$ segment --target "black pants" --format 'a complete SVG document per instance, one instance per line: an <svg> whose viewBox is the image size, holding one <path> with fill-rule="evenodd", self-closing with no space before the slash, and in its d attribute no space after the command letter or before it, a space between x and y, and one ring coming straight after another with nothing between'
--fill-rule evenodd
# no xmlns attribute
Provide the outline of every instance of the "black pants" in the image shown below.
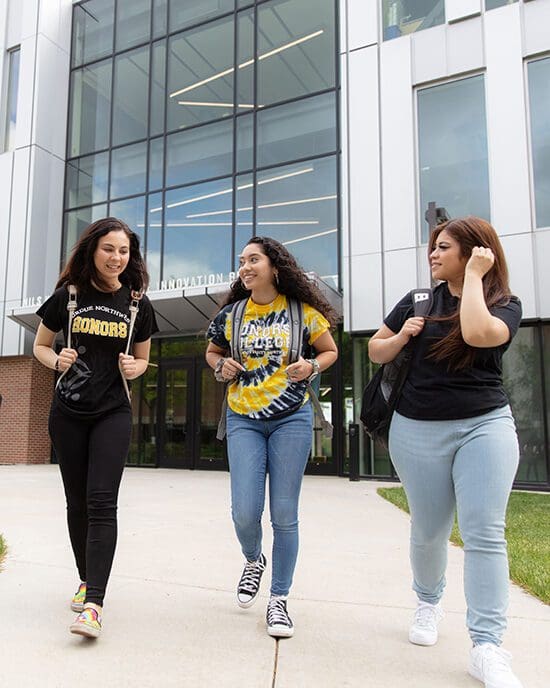
<svg viewBox="0 0 550 688"><path fill-rule="evenodd" d="M80 578L87 583L86 601L102 605L115 551L117 535L117 498L123 470L129 447L131 431L131 411L129 407L122 407L93 420L72 418L53 406L50 414L49 425L50 435L60 467L66 497L69 534Z"/></svg>

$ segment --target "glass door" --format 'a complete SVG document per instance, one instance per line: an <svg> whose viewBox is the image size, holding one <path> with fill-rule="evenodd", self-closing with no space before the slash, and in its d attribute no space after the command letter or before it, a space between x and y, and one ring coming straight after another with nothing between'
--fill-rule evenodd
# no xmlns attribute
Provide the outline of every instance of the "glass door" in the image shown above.
<svg viewBox="0 0 550 688"><path fill-rule="evenodd" d="M190 407L189 399L193 374L192 362L184 361L162 363L159 369L159 387L160 411L158 419L159 425L159 438L160 442L158 458L160 467L193 468L193 434L192 414Z"/></svg>
<svg viewBox="0 0 550 688"><path fill-rule="evenodd" d="M198 382L196 391L195 402L199 418L195 467L203 469L228 470L228 463L225 448L227 444L216 439L216 435L222 406L225 394L225 386L214 379L213 371L204 360L196 359L196 378Z"/></svg>

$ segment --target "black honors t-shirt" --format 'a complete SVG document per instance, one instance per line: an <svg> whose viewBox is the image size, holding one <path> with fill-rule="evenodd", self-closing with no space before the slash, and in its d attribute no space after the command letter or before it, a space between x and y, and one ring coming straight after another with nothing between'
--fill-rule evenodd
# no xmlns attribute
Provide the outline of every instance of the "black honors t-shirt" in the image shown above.
<svg viewBox="0 0 550 688"><path fill-rule="evenodd" d="M444 420L470 418L507 405L509 401L502 385L502 357L519 327L522 313L521 303L516 297L512 297L507 305L489 308L490 313L504 322L510 331L510 339L503 345L492 348L477 348L472 367L455 371L449 370L447 362L428 358L432 344L446 336L451 328L451 323L426 320L422 331L415 339L410 370L396 408L399 413L409 418L421 420ZM430 316L446 316L456 312L459 298L452 296L445 282L434 288L434 300ZM384 320L384 324L394 333L398 333L406 320L414 314L410 292L399 302Z"/></svg>
<svg viewBox="0 0 550 688"><path fill-rule="evenodd" d="M72 324L71 347L78 352L78 359L62 378L56 390L55 401L63 411L70 415L80 417L94 417L129 403L123 384L118 364L119 356L126 348L130 319L130 289L123 285L117 292L107 293L94 289L77 294L77 305ZM65 286L56 290L37 312L46 328L54 332L62 331L66 343L68 322L68 291ZM147 341L158 329L152 307L147 297L142 296L132 335L133 343Z"/></svg>

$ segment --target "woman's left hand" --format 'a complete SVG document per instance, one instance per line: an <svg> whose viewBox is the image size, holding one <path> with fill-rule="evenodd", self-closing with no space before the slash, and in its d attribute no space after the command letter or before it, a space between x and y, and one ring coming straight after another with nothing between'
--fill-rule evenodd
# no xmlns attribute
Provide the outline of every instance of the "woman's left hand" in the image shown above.
<svg viewBox="0 0 550 688"><path fill-rule="evenodd" d="M137 372L136 361L133 355L126 355L120 352L119 357L119 363L122 373L126 379L131 379L136 376Z"/></svg>
<svg viewBox="0 0 550 688"><path fill-rule="evenodd" d="M470 272L482 278L490 271L494 264L494 254L490 248L480 247L474 247L465 268L466 273Z"/></svg>
<svg viewBox="0 0 550 688"><path fill-rule="evenodd" d="M313 368L312 364L305 360L304 358L300 357L298 361L287 366L286 371L287 376L291 382L297 382L302 381L309 377L313 373Z"/></svg>

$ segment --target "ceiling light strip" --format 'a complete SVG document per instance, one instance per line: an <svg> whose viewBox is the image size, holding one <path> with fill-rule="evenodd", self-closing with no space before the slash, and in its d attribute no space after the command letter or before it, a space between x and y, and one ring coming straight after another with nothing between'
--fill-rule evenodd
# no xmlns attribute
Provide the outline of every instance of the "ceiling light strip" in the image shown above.
<svg viewBox="0 0 550 688"><path fill-rule="evenodd" d="M338 232L337 227L326 231L310 235L296 239L291 240L282 242L284 246L316 238Z"/></svg>

